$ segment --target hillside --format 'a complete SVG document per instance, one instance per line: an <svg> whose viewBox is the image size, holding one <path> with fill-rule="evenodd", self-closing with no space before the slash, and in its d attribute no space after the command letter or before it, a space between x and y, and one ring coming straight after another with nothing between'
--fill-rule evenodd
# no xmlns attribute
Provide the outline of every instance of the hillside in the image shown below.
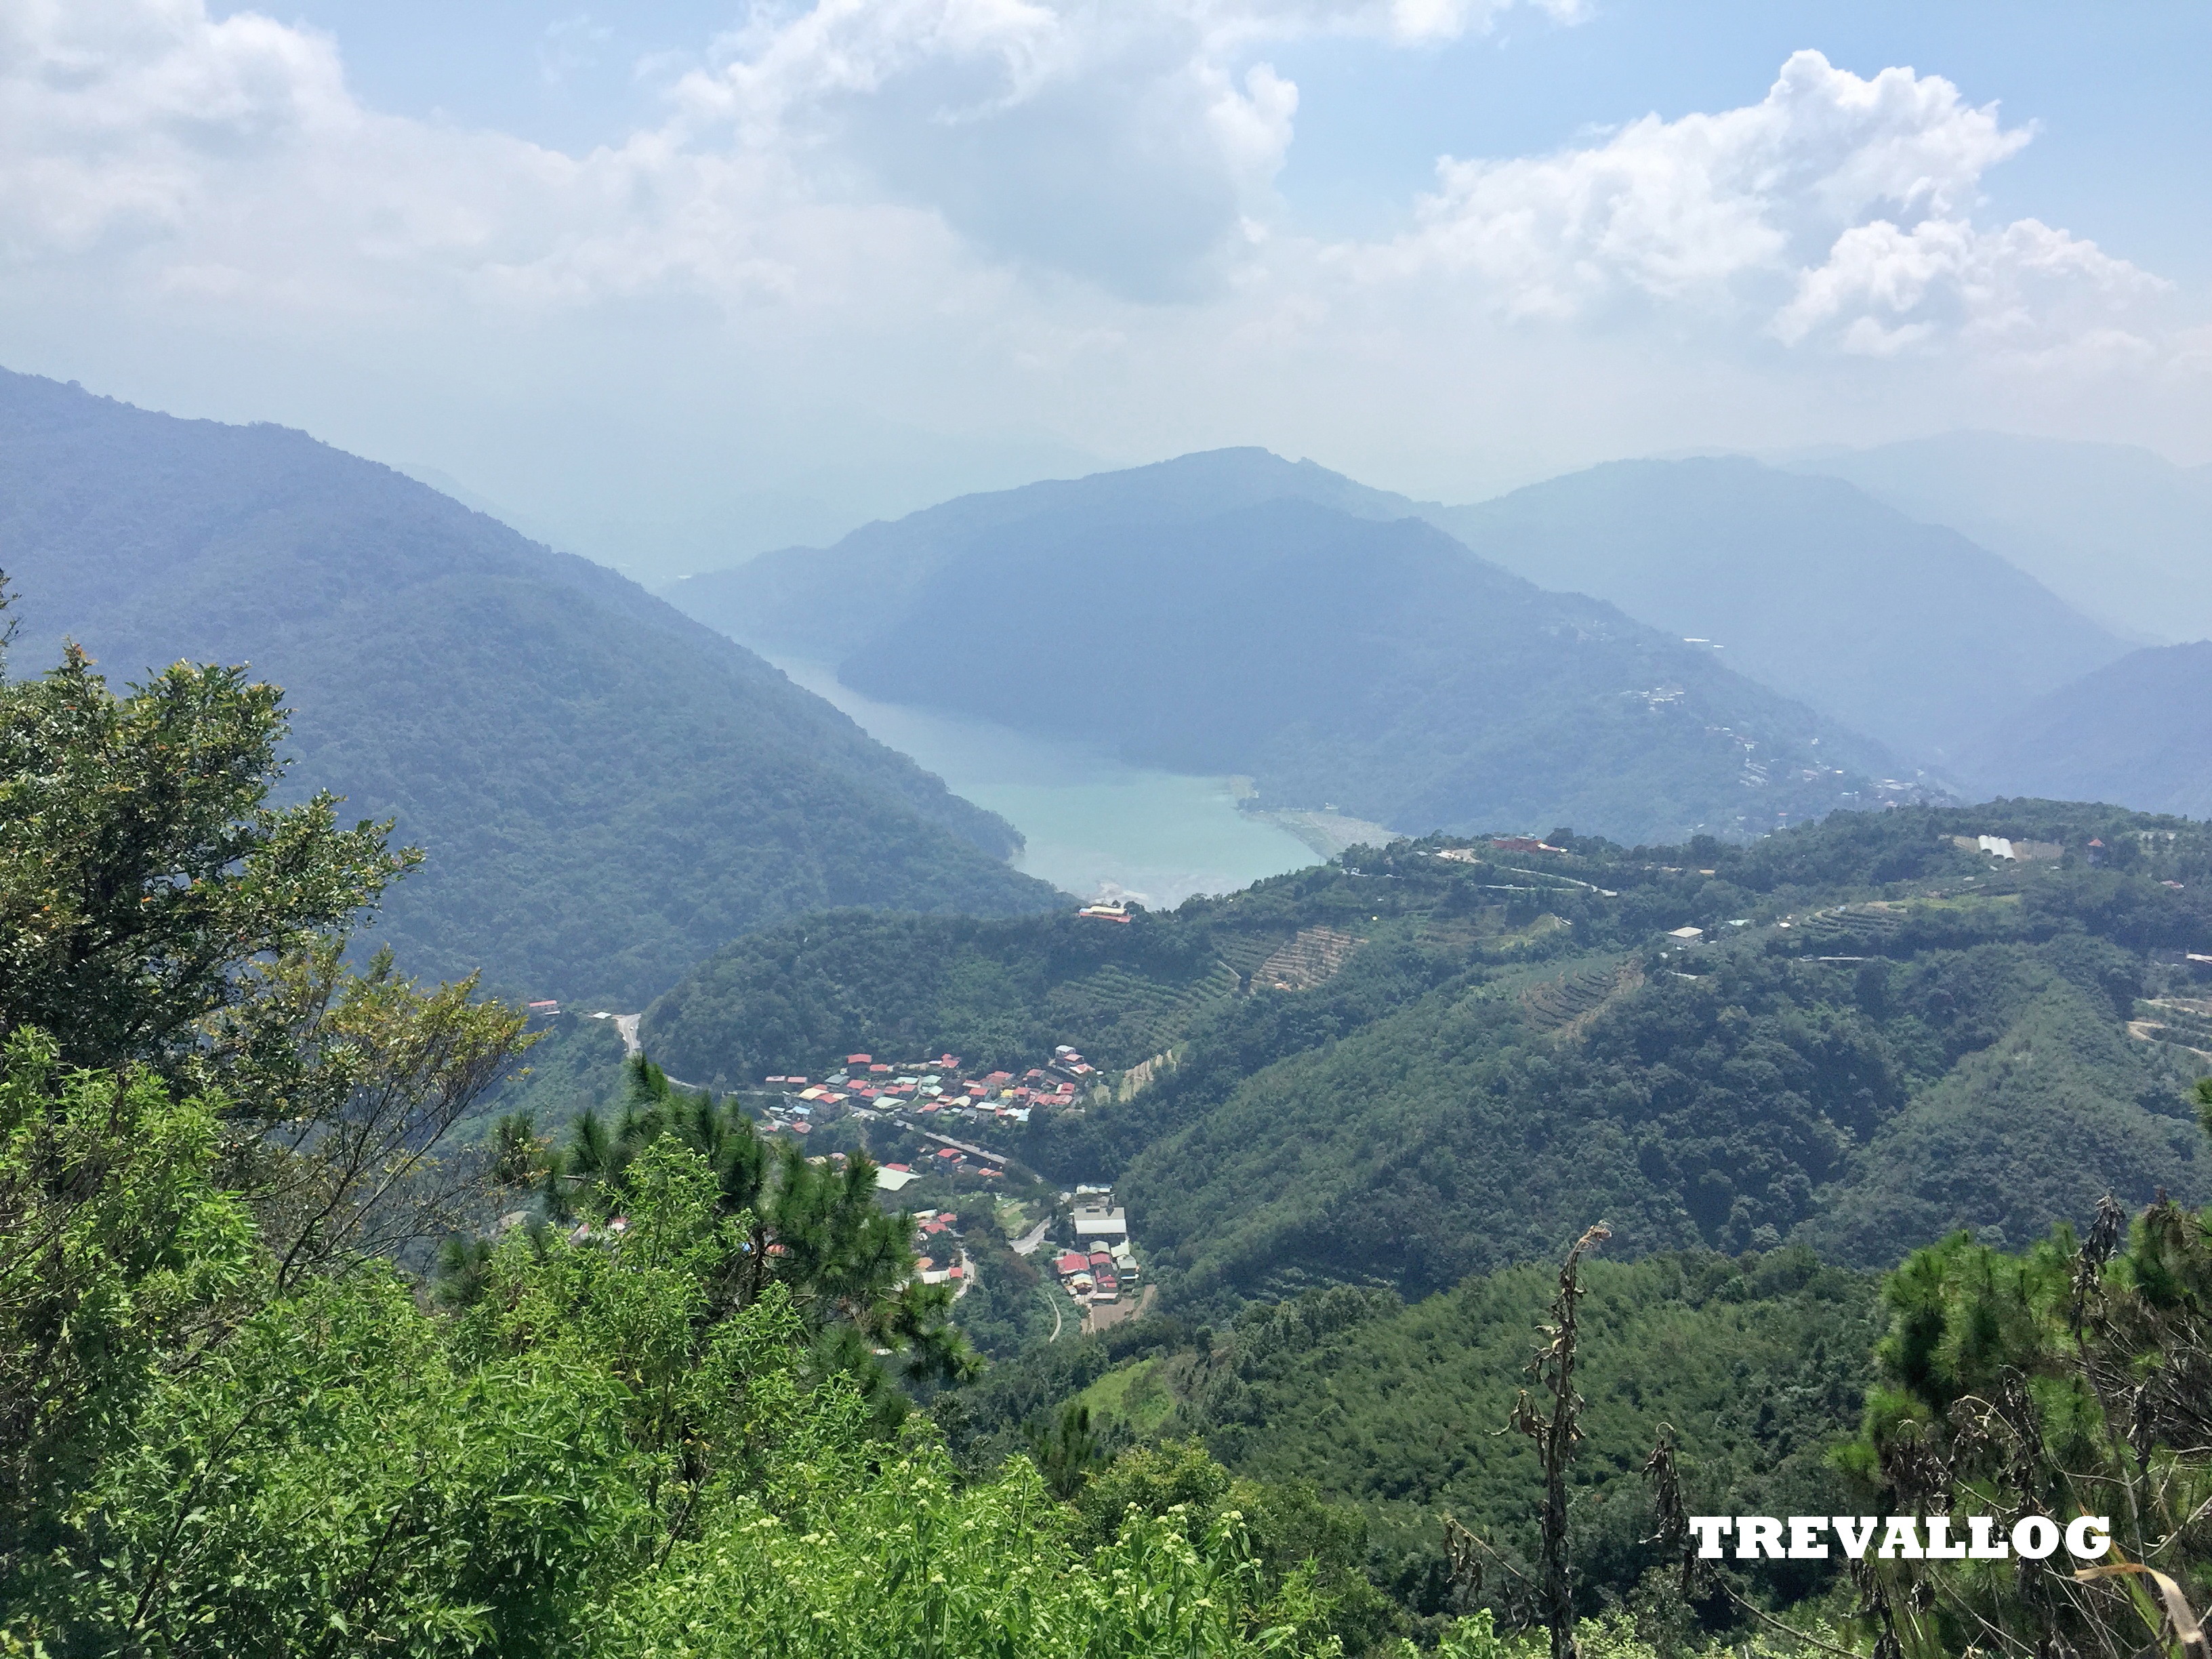
<svg viewBox="0 0 2212 1659"><path fill-rule="evenodd" d="M1844 478L1918 520L1948 526L2002 556L2087 616L2142 644L2212 638L2212 467L2176 465L2148 448L1966 430L1851 451L1825 451L1785 462L1796 470Z"/></svg>
<svg viewBox="0 0 2212 1659"><path fill-rule="evenodd" d="M1727 665L1925 765L1943 769L2020 705L2119 656L2126 647L2022 571L1953 531L1917 522L1838 479L1802 476L1738 459L1617 462L1540 483L1477 506L1428 511L1428 516L1483 556L1547 587L1589 593L1659 629L1715 642Z"/></svg>
<svg viewBox="0 0 2212 1659"><path fill-rule="evenodd" d="M1877 747L1730 672L1717 659L1581 596L1550 593L1468 555L1465 548L1419 520L1366 518L1291 493L1220 514L1194 507L1274 482L1286 489L1334 477L1232 451L1230 483L1213 487L1224 458L1201 456L1121 480L1115 514L1053 495L1030 515L963 532L954 546L927 525L881 526L865 558L841 549L784 571L758 615L784 617L805 608L787 584L810 570L841 654L840 679L866 695L991 720L1174 771L1252 777L1261 806L1334 809L1407 830L1579 824L1630 841L1669 839L1702 830L1740 837L1857 799L1893 764ZM786 646L816 649L822 637L799 628ZM899 548L902 575L878 580ZM1140 494L1154 516L1141 520L1128 498Z"/></svg>
<svg viewBox="0 0 2212 1659"><path fill-rule="evenodd" d="M1447 1511L1500 1547L1525 1571L1538 1553L1532 1497L1542 1481L1531 1440L1504 1432L1557 1278L1553 1265L1504 1268L1407 1306L1386 1291L1338 1287L1246 1309L1217 1330L1159 1318L1000 1370L964 1397L970 1423L1012 1444L1037 1394L1079 1401L1108 1432L1152 1442L1193 1437L1236 1473L1279 1486L1308 1485L1328 1501L1358 1506L1367 1520L1371 1576L1418 1613L1441 1611L1447 1574L1437 1514ZM1607 1596L1628 1598L1646 1571L1662 1565L1643 1464L1667 1425L1676 1433L1693 1508L1700 1512L1828 1513L1848 1509L1846 1486L1827 1460L1829 1447L1856 1427L1880 1325L1875 1276L1820 1266L1806 1250L1731 1258L1692 1251L1625 1264L1600 1253L1585 1269L1578 1386L1587 1403L1573 1481L1579 1591L1593 1610ZM1788 1600L1820 1588L1830 1569L1808 1565L1784 1592Z"/></svg>
<svg viewBox="0 0 2212 1659"><path fill-rule="evenodd" d="M848 653L855 635L874 635L892 617L911 612L923 583L963 554L975 538L1029 520L1130 527L1187 521L1279 499L1305 500L1365 519L1394 520L1417 510L1410 500L1356 483L1309 461L1290 463L1255 447L1197 453L1154 465L958 497L892 521L870 523L825 549L795 547L759 556L732 568L685 578L666 589L668 600L687 614L756 647L836 660Z"/></svg>
<svg viewBox="0 0 2212 1659"><path fill-rule="evenodd" d="M2204 715L2212 704L2212 641L2142 649L2022 707L1961 758L1960 769L1974 784L1995 793L2096 799L2142 810L2212 817L2212 733Z"/></svg>
<svg viewBox="0 0 2212 1659"><path fill-rule="evenodd" d="M1406 831L1577 825L1630 842L1676 839L1698 830L1747 836L1863 793L1887 757L1863 740L1731 672L1711 656L1580 596L1552 593L1474 558L1449 537L1415 519L1379 523L1288 498L1191 523L1126 529L1036 519L977 541L921 587L908 617L959 617L982 638L1020 638L1046 625L1050 642L1030 671L1018 654L1005 672L948 673L927 653L896 650L900 623L854 645L839 676L867 696L929 705L1109 749L1128 759L1184 772L1251 775L1263 805L1326 806Z"/></svg>
<svg viewBox="0 0 2212 1659"><path fill-rule="evenodd" d="M2212 944L2212 839L2203 828L2092 808L2021 802L1843 816L1753 844L1631 852L1586 837L1562 854L1408 842L1120 926L1070 915L998 924L821 917L741 940L696 970L647 1016L647 1046L682 1076L736 1080L816 1066L849 1041L1019 1070L1071 1043L1101 1065L1109 1088L1074 1110L1041 1109L1003 1143L1028 1165L1062 1182L1110 1181L1172 1303L1212 1312L1326 1283L1359 1282L1426 1296L1474 1273L1547 1255L1591 1219L1611 1221L1619 1255L1812 1243L1833 1261L1876 1267L1960 1226L2019 1246L2061 1218L2083 1221L2106 1190L2130 1202L2212 1194L2186 1085L2203 1064L2185 1033L2212 1017L2184 953ZM1324 933L1349 947L1304 976L1265 968ZM1997 860L1973 846L1979 834L2022 838L2026 860ZM1114 1074L1152 1052L1171 1054L1141 1088ZM2089 867L2089 841L2105 842L2112 863ZM831 1012L795 1024L792 1005Z"/></svg>
<svg viewBox="0 0 2212 1659"><path fill-rule="evenodd" d="M290 788L337 790L360 816L397 816L399 836L427 848L427 866L390 898L379 930L412 973L454 976L480 967L501 991L646 1000L695 959L750 927L803 910L846 903L996 912L1036 908L1051 892L1001 862L1018 838L757 658L604 568L550 551L402 475L279 428L176 420L29 376L0 375L0 550L23 623L12 662L33 672L73 635L119 681L180 658L245 663L285 689L293 715Z"/></svg>

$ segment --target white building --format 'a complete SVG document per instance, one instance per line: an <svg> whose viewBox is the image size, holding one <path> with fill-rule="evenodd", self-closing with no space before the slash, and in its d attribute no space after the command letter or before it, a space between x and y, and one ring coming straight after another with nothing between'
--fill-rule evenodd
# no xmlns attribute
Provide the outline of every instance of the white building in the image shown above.
<svg viewBox="0 0 2212 1659"><path fill-rule="evenodd" d="M1078 1241L1104 1240L1126 1240L1129 1235L1125 1210L1119 1207L1079 1206L1073 1212L1073 1230Z"/></svg>

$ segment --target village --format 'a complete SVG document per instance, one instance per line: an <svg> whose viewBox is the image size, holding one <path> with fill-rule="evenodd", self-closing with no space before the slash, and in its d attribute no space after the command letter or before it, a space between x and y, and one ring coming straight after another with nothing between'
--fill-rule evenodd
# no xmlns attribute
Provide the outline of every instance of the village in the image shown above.
<svg viewBox="0 0 2212 1659"><path fill-rule="evenodd" d="M779 1093L762 1111L763 1131L809 1136L817 1126L847 1118L864 1126L892 1124L936 1146L930 1157L938 1173L964 1172L999 1180L1004 1176L1005 1156L948 1134L952 1127L971 1132L1024 1127L1037 1109L1079 1110L1099 1073L1073 1048L1062 1044L1046 1064L1017 1075L1002 1069L973 1079L964 1075L960 1057L946 1053L932 1060L893 1066L864 1053L848 1054L817 1083L806 1075L772 1075L763 1079L765 1088ZM886 1164L885 1189L896 1192L924 1172L908 1163Z"/></svg>
<svg viewBox="0 0 2212 1659"><path fill-rule="evenodd" d="M1042 1064L1020 1071L997 1069L971 1077L957 1054L894 1063L864 1051L831 1060L821 1075L786 1073L764 1076L754 1108L761 1132L806 1142L839 1125L860 1132L836 1139L865 1146L890 1134L909 1138L927 1150L880 1163L875 1179L887 1200L926 1180L1034 1185L1034 1178L1017 1166L1010 1180L1008 1156L979 1142L1025 1127L1038 1111L1081 1113L1105 1079L1074 1046L1061 1044ZM1083 1330L1097 1330L1135 1313L1141 1272L1125 1212L1105 1186L1081 1185L1070 1191L1001 1200L994 1206L1014 1254L1049 1265L1052 1283ZM916 1275L923 1284L951 1284L963 1297L975 1282L976 1264L960 1237L961 1212L933 1207L915 1212ZM817 1156L842 1164L847 1154L840 1151Z"/></svg>

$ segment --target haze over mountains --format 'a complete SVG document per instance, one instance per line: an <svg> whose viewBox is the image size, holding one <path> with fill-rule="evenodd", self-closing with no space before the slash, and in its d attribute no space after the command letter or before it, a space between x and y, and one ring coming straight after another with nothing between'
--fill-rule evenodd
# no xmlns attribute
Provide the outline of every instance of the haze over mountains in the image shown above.
<svg viewBox="0 0 2212 1659"><path fill-rule="evenodd" d="M828 904L1006 913L1054 902L1003 862L1019 838L729 639L837 662L844 682L872 696L986 719L1175 770L1252 777L1262 805L1334 809L1405 830L1577 828L1635 842L1709 830L1732 837L1880 797L1873 781L1929 765L1937 784L2187 811L2212 811L2201 652L2136 653L1996 554L1833 478L1735 460L1617 463L1463 508L1419 502L1250 448L969 497L678 585L674 609L598 565L548 550L415 481L280 428L176 421L27 376L0 378L0 556L20 597L16 672L34 672L70 633L120 678L180 657L246 661L287 687L295 714L294 783L335 789L429 848L429 867L394 895L383 926L417 971L448 976L481 965L502 988L646 1000L702 953L761 923ZM2159 509L2182 535L2195 474L2114 450L2106 476L2164 477ZM1899 477L1943 447L1874 457Z"/></svg>
<svg viewBox="0 0 2212 1659"><path fill-rule="evenodd" d="M2121 802L2140 809L2203 817L2212 815L2212 641L2145 648L2022 708L1961 761L1966 774L1996 792Z"/></svg>
<svg viewBox="0 0 2212 1659"><path fill-rule="evenodd" d="M1005 865L1019 837L751 654L600 566L548 550L404 476L280 428L177 421L30 376L0 374L0 551L22 623L10 671L35 673L74 635L118 682L179 659L242 662L284 687L294 714L291 787L337 790L358 816L397 816L399 837L425 846L427 866L393 892L380 929L410 973L450 978L479 967L501 991L645 1000L707 951L758 922L834 903L1006 913L1056 903L1054 890Z"/></svg>
<svg viewBox="0 0 2212 1659"><path fill-rule="evenodd" d="M2212 466L2181 467L2142 447L1967 430L1849 451L1823 451L1782 462L1796 470L1842 477L1916 519L1949 526L2005 557L2085 614L2142 643L2181 642L2212 636Z"/></svg>
<svg viewBox="0 0 2212 1659"><path fill-rule="evenodd" d="M1941 526L1918 523L1839 479L1793 475L1741 458L1613 463L1521 489L1496 501L1430 514L1479 554L1547 586L1589 592L1656 626L1717 642L1730 667L1802 701L1923 764L1944 768L2021 704L2119 657L2128 647L2007 561Z"/></svg>
<svg viewBox="0 0 2212 1659"><path fill-rule="evenodd" d="M1326 807L1409 831L1571 823L1629 841L1674 839L1702 830L1740 836L1871 795L1872 781L1896 765L1879 746L1735 673L1717 657L1578 594L1550 593L1478 557L1391 498L1314 466L1231 450L1066 484L969 500L849 538L825 553L783 553L672 590L674 600L769 648L838 650L842 680L871 696L933 707L1095 746L1131 761L1188 772L1249 775L1269 805Z"/></svg>
<svg viewBox="0 0 2212 1659"><path fill-rule="evenodd" d="M1736 834L1817 805L1766 797L1724 806L1698 740L1725 728L1770 744L1823 737L1822 763L1911 777L1938 793L2093 797L2154 810L2195 799L2189 764L2165 768L2133 738L2075 744L2069 760L2026 737L2033 708L2121 661L2161 608L2168 633L2197 626L2191 584L2212 570L2212 501L2201 474L2131 449L1966 434L1778 466L1741 457L1613 462L1466 507L1419 501L1248 448L953 501L899 521L867 526L827 549L789 549L674 585L669 597L689 613L764 650L835 663L844 683L872 696L989 719L1174 769L1250 774L1274 802L1337 805L1407 830L1567 820L1627 838L1712 826ZM1694 720L1638 747L1626 774L1573 699L1602 684L1632 699L1678 687ZM2094 706L2119 734L2161 730L2212 769L2212 748L2145 698L2173 672L2150 663L2100 684ZM1576 593L1607 603L1607 629L1649 624L1648 655L1600 672L1559 605ZM1424 520L1474 553L1488 576L1397 564L1413 544L1382 526ZM1270 501L1306 503L1297 535L1272 551L1239 515ZM2037 520L2041 541L2026 549L2020 500L2053 501L2077 483L2084 494ZM1334 522L1333 574L1311 563L1322 522ZM1778 726L1773 705L1742 702L1754 691L1802 706ZM1663 639L1732 672L1696 674ZM2129 502L2105 533L2087 501ZM1961 531L1982 524L2018 556L2002 556ZM1540 601L1494 580L1507 571L1549 592ZM1627 788L1584 787L1578 776L1633 775ZM986 655L955 661L945 630ZM1803 774L1810 751L1763 769ZM1547 653L1573 635L1578 663Z"/></svg>

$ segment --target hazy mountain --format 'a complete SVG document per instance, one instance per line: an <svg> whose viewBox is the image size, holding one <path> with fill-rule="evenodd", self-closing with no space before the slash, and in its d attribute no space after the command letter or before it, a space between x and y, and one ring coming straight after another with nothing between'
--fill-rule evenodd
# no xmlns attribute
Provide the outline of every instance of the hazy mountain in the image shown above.
<svg viewBox="0 0 2212 1659"><path fill-rule="evenodd" d="M2024 707L1961 762L1969 781L1996 793L2087 799L2198 817L2212 817L2212 641L2142 649Z"/></svg>
<svg viewBox="0 0 2212 1659"><path fill-rule="evenodd" d="M2180 467L2142 447L1964 431L1850 452L1822 452L1787 462L1798 470L1845 478L1917 519L1948 526L2003 556L2081 611L2144 644L2212 638L2212 467Z"/></svg>
<svg viewBox="0 0 2212 1659"><path fill-rule="evenodd" d="M1491 502L1428 513L1478 553L1547 587L1589 592L1669 633L1713 641L1727 665L1929 765L1942 765L2019 705L2122 654L2126 647L2004 560L1948 529L1917 523L1841 480L1786 473L1741 459L1618 462L1531 486Z"/></svg>
<svg viewBox="0 0 2212 1659"><path fill-rule="evenodd" d="M0 374L0 558L21 600L14 672L33 672L72 635L119 681L180 658L244 662L288 690L297 788L332 787L362 816L398 815L399 836L427 848L428 866L394 893L381 927L412 972L451 975L482 965L499 988L644 1000L707 951L760 921L830 903L1009 912L1053 902L1052 890L1000 862L1019 838L751 654L605 568L548 550L420 483L283 428L174 420L28 376Z"/></svg>
<svg viewBox="0 0 2212 1659"><path fill-rule="evenodd" d="M665 590L669 599L686 613L750 644L802 655L842 658L857 635L872 633L888 615L906 611L925 580L982 534L1026 520L1135 526L1182 521L1283 498L1313 501L1365 519L1398 519L1418 510L1407 498L1370 489L1308 461L1287 462L1259 447L1243 447L1195 453L1147 466L959 497L892 521L866 524L827 549L796 547L760 556L734 568L690 577ZM1109 605L1119 596L1100 591L1092 603Z"/></svg>
<svg viewBox="0 0 2212 1659"><path fill-rule="evenodd" d="M750 591L761 603L743 614L752 639L842 652L839 678L869 696L975 716L1187 773L1250 775L1267 805L1336 808L1402 830L1572 824L1639 841L1706 829L1746 834L1848 798L1888 761L1876 747L1730 672L1714 654L1640 625L1605 603L1538 590L1417 520L1354 515L1317 495L1379 514L1396 502L1328 474L1246 451L1207 456L1031 496L1032 511L1016 518L1003 497L950 505L934 523L878 526L867 544L792 562ZM1200 514L1194 506L1287 483L1298 489L1252 506ZM726 599L748 590L742 569L721 590Z"/></svg>

